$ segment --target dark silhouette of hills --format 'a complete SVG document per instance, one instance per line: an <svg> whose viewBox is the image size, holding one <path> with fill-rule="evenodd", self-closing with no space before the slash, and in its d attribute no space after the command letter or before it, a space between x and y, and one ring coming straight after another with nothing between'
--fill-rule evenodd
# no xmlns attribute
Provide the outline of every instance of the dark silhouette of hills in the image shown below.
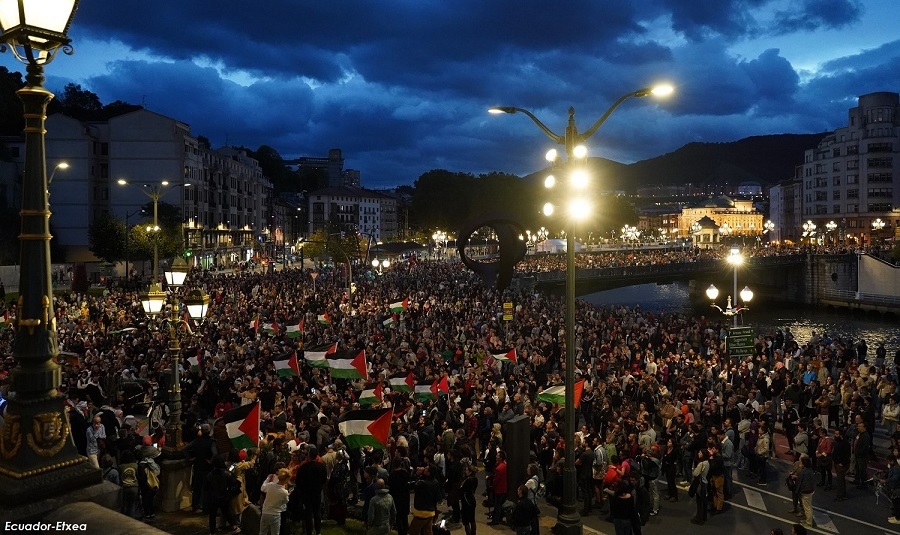
<svg viewBox="0 0 900 535"><path fill-rule="evenodd" d="M757 182L765 187L793 177L796 166L802 164L805 150L815 148L828 132L814 134L783 134L748 137L734 142L710 143L692 142L672 152L630 164L624 164L602 158L590 158L589 163L593 176L600 177L600 190L621 190L631 194L641 187L693 184L699 186L718 184L734 184L744 182ZM551 171L547 168L523 178L528 181L541 181Z"/></svg>

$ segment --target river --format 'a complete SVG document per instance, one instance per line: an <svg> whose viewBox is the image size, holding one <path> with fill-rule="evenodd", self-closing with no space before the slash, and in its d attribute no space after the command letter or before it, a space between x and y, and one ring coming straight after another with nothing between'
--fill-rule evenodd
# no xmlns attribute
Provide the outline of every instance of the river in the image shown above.
<svg viewBox="0 0 900 535"><path fill-rule="evenodd" d="M820 335L826 333L834 338L850 339L856 341L865 340L872 355L879 343L884 343L890 357L900 348L900 329L895 318L884 319L880 317L862 316L833 312L812 307L774 307L767 305L763 311L754 310L752 304L744 316L745 324L754 326L757 332L773 332L777 328L789 328L798 342L805 343L810 339L813 331ZM711 308L706 312L692 308L688 286L682 282L663 285L647 284L615 289L578 297L596 306L638 306L642 309L658 313L707 314L712 316L720 313Z"/></svg>

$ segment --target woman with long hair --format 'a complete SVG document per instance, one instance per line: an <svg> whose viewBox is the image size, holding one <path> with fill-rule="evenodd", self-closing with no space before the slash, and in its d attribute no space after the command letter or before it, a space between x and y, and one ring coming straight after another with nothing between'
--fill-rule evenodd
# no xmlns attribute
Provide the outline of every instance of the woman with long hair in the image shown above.
<svg viewBox="0 0 900 535"><path fill-rule="evenodd" d="M464 476L459 489L461 512L461 521L465 530L466 535L476 535L476 521L475 517L476 501L475 495L478 484L475 467L470 463L465 463L463 470Z"/></svg>

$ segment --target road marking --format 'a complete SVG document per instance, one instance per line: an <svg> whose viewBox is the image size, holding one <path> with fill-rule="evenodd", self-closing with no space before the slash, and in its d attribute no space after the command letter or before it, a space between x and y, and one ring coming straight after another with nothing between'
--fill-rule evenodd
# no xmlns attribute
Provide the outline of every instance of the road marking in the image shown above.
<svg viewBox="0 0 900 535"><path fill-rule="evenodd" d="M834 533L838 533L838 531L832 520L830 516L822 511L820 509L818 512L814 506L813 511L813 515L815 523L820 527L826 530Z"/></svg>
<svg viewBox="0 0 900 535"><path fill-rule="evenodd" d="M729 502L731 506L770 518L790 525L796 523L796 520L792 520L784 518L746 506L732 502ZM830 531L826 531L817 527L806 527L807 532L820 533L824 535L833 535L834 532Z"/></svg>
<svg viewBox="0 0 900 535"><path fill-rule="evenodd" d="M755 490L746 488L744 490L744 495L749 506L750 506L763 511L767 511L767 508L761 494Z"/></svg>
<svg viewBox="0 0 900 535"><path fill-rule="evenodd" d="M845 515L820 507L813 506L813 509L822 511L831 516L838 517L855 522L880 530L884 530L885 534L890 535L900 535L900 532L895 531L861 520L857 518ZM770 495L789 502L791 498L783 495L760 489L752 489L758 492ZM745 491L750 488L745 484L734 480L734 483L745 488Z"/></svg>
<svg viewBox="0 0 900 535"><path fill-rule="evenodd" d="M604 535L603 533L595 529L582 524L582 528L584 532L592 533L595 534L600 535Z"/></svg>

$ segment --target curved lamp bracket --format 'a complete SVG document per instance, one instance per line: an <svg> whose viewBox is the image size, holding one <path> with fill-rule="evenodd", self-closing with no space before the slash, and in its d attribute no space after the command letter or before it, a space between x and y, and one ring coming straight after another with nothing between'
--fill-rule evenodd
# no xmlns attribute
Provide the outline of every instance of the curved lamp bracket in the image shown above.
<svg viewBox="0 0 900 535"><path fill-rule="evenodd" d="M480 276L486 285L502 290L508 287L512 279L514 266L525 257L527 246L526 242L518 237L526 232L523 225L504 214L489 214L476 217L468 221L457 233L457 250L464 265ZM470 258L465 251L465 247L474 232L485 226L493 228L496 232L499 244L500 258L495 262L483 262Z"/></svg>

